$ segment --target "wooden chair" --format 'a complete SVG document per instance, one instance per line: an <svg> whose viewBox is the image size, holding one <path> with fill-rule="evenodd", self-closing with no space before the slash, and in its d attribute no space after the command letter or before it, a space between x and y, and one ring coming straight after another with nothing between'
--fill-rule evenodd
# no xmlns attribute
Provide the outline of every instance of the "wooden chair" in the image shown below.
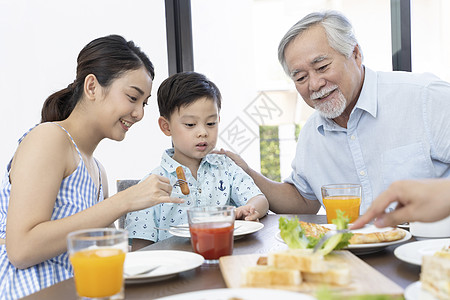
<svg viewBox="0 0 450 300"><path fill-rule="evenodd" d="M117 180L116 182L117 192L123 191L124 190L140 182L140 180L130 179L125 179L123 180ZM120 229L124 229L125 225L126 214L125 214L119 218L118 221L118 226Z"/></svg>

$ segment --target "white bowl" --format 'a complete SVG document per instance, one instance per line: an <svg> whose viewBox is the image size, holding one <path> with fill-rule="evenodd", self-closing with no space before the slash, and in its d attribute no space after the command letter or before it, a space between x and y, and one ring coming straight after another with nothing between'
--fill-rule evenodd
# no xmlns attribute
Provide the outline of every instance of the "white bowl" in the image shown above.
<svg viewBox="0 0 450 300"><path fill-rule="evenodd" d="M413 236L421 238L446 238L450 237L450 216L442 220L435 222L426 223L422 222L410 222L410 231Z"/></svg>

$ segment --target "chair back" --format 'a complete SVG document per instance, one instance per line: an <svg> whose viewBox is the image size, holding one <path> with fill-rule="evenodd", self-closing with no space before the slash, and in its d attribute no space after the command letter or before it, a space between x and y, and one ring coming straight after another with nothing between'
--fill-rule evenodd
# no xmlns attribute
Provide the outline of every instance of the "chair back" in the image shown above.
<svg viewBox="0 0 450 300"><path fill-rule="evenodd" d="M123 191L124 190L140 182L140 180L132 179L124 179L122 180L117 180L116 182L117 192ZM124 229L125 225L126 214L123 214L118 220L118 226L120 229Z"/></svg>

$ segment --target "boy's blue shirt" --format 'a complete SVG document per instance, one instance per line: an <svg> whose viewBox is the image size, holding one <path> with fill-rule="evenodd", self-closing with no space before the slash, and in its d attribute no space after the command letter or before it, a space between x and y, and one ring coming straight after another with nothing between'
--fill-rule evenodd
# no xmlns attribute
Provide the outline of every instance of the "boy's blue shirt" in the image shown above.
<svg viewBox="0 0 450 300"><path fill-rule="evenodd" d="M197 175L197 180L193 177L189 169L183 166L190 191L190 195L183 195L179 187L174 187L171 196L184 199L186 203L180 204L164 203L139 211L128 213L124 227L128 230L130 238L137 238L150 240L156 242L172 236L168 231L158 230L153 227L168 228L172 225L184 224L188 222L187 217L186 210L191 207L199 206L224 205L232 205L238 207L246 204L248 200L262 193L248 174L247 174L229 158L225 155L217 154L209 154L201 160ZM180 164L173 159L174 149L172 148L165 151L162 156L161 165L148 174L144 179L152 174L157 174L168 178L173 185L177 180L176 169Z"/></svg>

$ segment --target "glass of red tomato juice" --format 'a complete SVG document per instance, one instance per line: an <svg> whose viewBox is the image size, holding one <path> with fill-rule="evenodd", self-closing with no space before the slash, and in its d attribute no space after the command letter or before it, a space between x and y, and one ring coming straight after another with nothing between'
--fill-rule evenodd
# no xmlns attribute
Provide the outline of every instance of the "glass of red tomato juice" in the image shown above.
<svg viewBox="0 0 450 300"><path fill-rule="evenodd" d="M216 264L219 262L219 258L223 256L231 255L233 250L233 238L235 215L235 207L231 206L205 206L201 207L195 207L187 210L188 219L191 238L191 242L194 252L195 252L203 256L206 264Z"/></svg>

